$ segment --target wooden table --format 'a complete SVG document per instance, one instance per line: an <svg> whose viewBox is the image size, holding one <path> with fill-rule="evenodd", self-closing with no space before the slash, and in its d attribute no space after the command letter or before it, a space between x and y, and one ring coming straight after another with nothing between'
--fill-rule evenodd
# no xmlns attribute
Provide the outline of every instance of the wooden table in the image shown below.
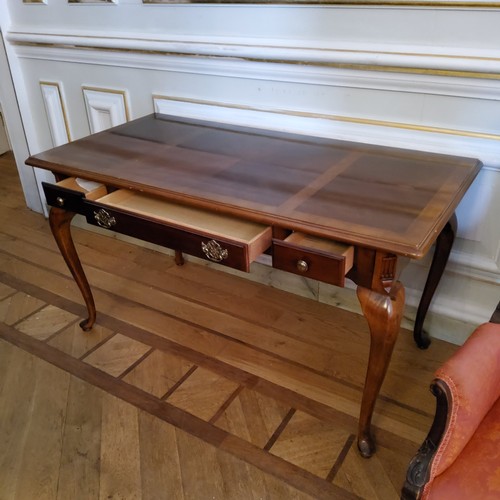
<svg viewBox="0 0 500 500"><path fill-rule="evenodd" d="M423 319L449 254L455 230L454 210L480 169L481 162L471 159L366 145L166 116L157 113L28 158L26 164L53 171L58 184L43 184L47 200L51 207L49 221L58 246L81 291L88 310L88 318L81 322L83 330L90 330L96 319L94 300L71 237L70 223L75 213L84 214L89 223L175 249L177 263L181 265L183 252L249 272L251 262L264 252L272 254L273 267L343 287L346 275L357 285L357 294L371 333L371 344L359 422L358 446L362 455L368 457L375 451L370 428L374 406L389 364L404 309L404 287L396 278L398 257L421 258L437 239L437 248L417 319L415 337L420 346L425 347L429 341L422 332Z"/></svg>

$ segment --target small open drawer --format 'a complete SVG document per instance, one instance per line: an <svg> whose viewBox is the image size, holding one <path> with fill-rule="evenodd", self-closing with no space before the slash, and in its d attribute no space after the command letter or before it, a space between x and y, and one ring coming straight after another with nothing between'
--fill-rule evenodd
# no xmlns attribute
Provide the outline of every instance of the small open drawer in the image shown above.
<svg viewBox="0 0 500 500"><path fill-rule="evenodd" d="M95 182L73 177L69 177L55 184L46 183L42 183L43 188L47 201L50 206L58 207L77 212L80 212L83 198L94 200L99 198L107 194L107 190L105 186Z"/></svg>
<svg viewBox="0 0 500 500"><path fill-rule="evenodd" d="M298 232L293 232L284 240L273 239L273 267L289 272L339 286L344 286L346 273L353 267L354 247L350 245L308 235Z"/></svg>
<svg viewBox="0 0 500 500"><path fill-rule="evenodd" d="M103 227L193 255L237 269L249 271L250 263L271 246L272 232L270 227L230 216L170 202L150 196L126 190L118 190L94 201L85 202L88 209L86 215L89 223Z"/></svg>

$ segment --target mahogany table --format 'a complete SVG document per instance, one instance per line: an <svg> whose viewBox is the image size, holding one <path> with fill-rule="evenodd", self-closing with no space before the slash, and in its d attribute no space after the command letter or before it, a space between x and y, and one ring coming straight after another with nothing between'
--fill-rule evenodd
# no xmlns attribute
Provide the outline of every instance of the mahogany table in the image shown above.
<svg viewBox="0 0 500 500"><path fill-rule="evenodd" d="M346 276L357 285L357 295L371 332L370 351L359 419L358 447L363 456L371 456L375 449L371 431L371 420L376 400L388 367L400 325L404 304L404 286L397 280L396 265L400 257L421 258L437 240L433 261L416 322L415 338L421 347L428 345L428 339L422 332L423 321L435 288L445 266L455 231L454 210L482 166L479 160L360 144L153 114L30 157L26 164L53 171L57 184L43 183L47 201L51 207L49 220L57 244L85 300L89 316L80 325L85 330L90 330L96 319L94 300L71 237L70 222L76 213L83 214L89 223L177 250L176 262L181 265L183 252L249 272L250 263L265 251L272 254L273 267L343 287Z"/></svg>

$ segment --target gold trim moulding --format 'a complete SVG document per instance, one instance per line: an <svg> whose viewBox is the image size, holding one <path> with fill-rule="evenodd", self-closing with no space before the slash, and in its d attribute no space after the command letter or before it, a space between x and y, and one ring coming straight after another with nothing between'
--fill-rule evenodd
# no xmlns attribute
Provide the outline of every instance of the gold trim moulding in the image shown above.
<svg viewBox="0 0 500 500"><path fill-rule="evenodd" d="M195 4L223 4L227 5L234 4L259 5L307 5L312 6L317 5L357 7L358 6L381 7L411 7L434 8L482 8L493 9L500 8L500 3L496 2L478 1L479 2L470 1L450 0L449 2L442 0L372 0L299 0L255 0L253 1L245 0L148 0L143 0L143 4L148 5Z"/></svg>
<svg viewBox="0 0 500 500"><path fill-rule="evenodd" d="M379 120L364 118L360 118L338 115L330 115L317 113L297 112L292 112L285 110L272 110L257 108L249 106L242 106L225 103L216 103L208 101L193 99L185 99L157 94L153 94L153 100L162 100L178 102L184 102L210 106L270 113L298 117L313 118L364 125L369 125L423 132L437 133L462 137L500 141L500 135L487 133L455 129L450 129L438 127L419 125L408 123Z"/></svg>
<svg viewBox="0 0 500 500"><path fill-rule="evenodd" d="M324 117L336 121L378 126L425 132L435 133L480 139L495 140L500 141L500 135L480 132L468 131L456 129L450 129L439 127L418 125L409 123L395 122L362 118L356 118L344 116L339 116L333 115Z"/></svg>
<svg viewBox="0 0 500 500"><path fill-rule="evenodd" d="M91 5L94 4L113 4L117 2L114 0L67 0L69 4Z"/></svg>
<svg viewBox="0 0 500 500"><path fill-rule="evenodd" d="M197 58L226 59L263 63L285 64L316 67L325 67L365 71L391 72L415 74L424 74L438 76L469 78L500 80L500 73L460 70L444 70L437 69L402 66L392 66L356 63L342 63L315 61L308 61L288 59L275 59L228 55L200 53L175 52L171 51L137 49L114 47L84 46L85 45L34 42L26 42L14 41L12 45L51 48L58 48L84 50L104 52L113 52L132 53L176 57L190 57ZM443 54L438 57L448 57ZM490 58L478 58L488 60Z"/></svg>

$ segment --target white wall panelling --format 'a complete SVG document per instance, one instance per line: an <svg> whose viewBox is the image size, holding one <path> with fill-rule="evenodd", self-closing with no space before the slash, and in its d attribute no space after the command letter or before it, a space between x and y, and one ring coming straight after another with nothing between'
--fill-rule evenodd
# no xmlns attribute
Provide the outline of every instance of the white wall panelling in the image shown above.
<svg viewBox="0 0 500 500"><path fill-rule="evenodd" d="M310 64L297 65L235 60L223 57L215 60L209 57L148 54L127 49L120 53L98 50L88 50L20 45L16 47L20 58L124 67L133 69L160 70L178 74L201 75L237 79L236 85L242 86L242 80L266 82L254 96L235 92L238 106L261 107L282 116L301 113L316 119L318 124L324 119L337 122L337 133L339 138L403 147L415 147L432 151L470 156L480 156L482 161L490 167L500 167L500 80L458 77L445 77L437 75L405 73L389 74L372 69L349 69ZM285 91L277 88L277 82L291 87ZM294 91L290 84L301 85L300 91ZM281 119L285 127L290 121ZM419 135L419 140L415 141L414 135ZM72 40L80 44L84 40ZM385 63L382 56L378 61Z"/></svg>
<svg viewBox="0 0 500 500"><path fill-rule="evenodd" d="M43 96L44 103L47 114L49 126L54 146L58 146L66 143L71 140L69 133L69 125L68 125L61 93L60 87L58 83L46 82L40 82L41 91Z"/></svg>
<svg viewBox="0 0 500 500"><path fill-rule="evenodd" d="M189 100L157 95L154 99L155 110L163 113L223 121L230 123L258 127L265 123L267 128L347 140L456 155L479 157L490 169L500 169L500 135L478 133L404 123L364 118L358 118L324 113L306 112L294 112L290 110L263 109L224 102L209 102L197 100ZM500 94L496 106L500 114Z"/></svg>
<svg viewBox="0 0 500 500"><path fill-rule="evenodd" d="M115 4L87 5L54 0L38 8L11 1L0 13L7 14L12 22L2 25L13 60L14 76L31 151L35 153L52 146L38 81L59 81L74 139L154 111L166 113L370 143L481 158L485 166L458 209L459 233L447 271L432 306L433 335L444 337L459 324L466 325L460 342L479 321L487 320L500 296L500 226L497 219L500 212L500 49L500 5L462 7L354 5L331 6L263 5L144 5L141 0L121 0ZM290 279L262 265L253 277L321 300L357 308L351 291ZM431 257L408 265L404 272L411 321Z"/></svg>
<svg viewBox="0 0 500 500"><path fill-rule="evenodd" d="M99 89L88 87L82 87L91 133L95 133L111 127L119 125L128 121L128 111L125 92L116 90L104 89Z"/></svg>

